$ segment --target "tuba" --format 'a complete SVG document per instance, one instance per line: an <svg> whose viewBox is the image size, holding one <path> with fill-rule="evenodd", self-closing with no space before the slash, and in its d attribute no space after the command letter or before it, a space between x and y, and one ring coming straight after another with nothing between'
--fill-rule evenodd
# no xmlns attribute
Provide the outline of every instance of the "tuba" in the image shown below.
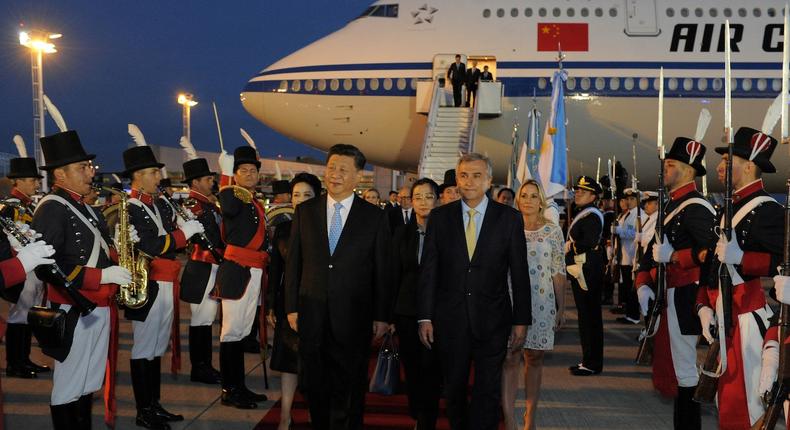
<svg viewBox="0 0 790 430"><path fill-rule="evenodd" d="M104 186L104 190L120 196L121 200L119 204L117 227L119 231L116 245L118 254L118 265L129 270L132 276L132 283L120 285L116 300L119 305L134 309L142 308L148 300L148 272L150 257L140 251L135 249L129 233L128 195L124 192L109 188Z"/></svg>

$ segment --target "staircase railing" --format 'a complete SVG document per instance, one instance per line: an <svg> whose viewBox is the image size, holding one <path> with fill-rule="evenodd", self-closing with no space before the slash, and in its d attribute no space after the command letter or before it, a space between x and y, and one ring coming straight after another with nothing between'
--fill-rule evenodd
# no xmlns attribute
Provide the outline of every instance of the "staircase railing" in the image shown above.
<svg viewBox="0 0 790 430"><path fill-rule="evenodd" d="M474 105L472 115L472 122L469 128L468 133L468 138L466 148L460 148L461 152L466 153L470 153L475 151L475 143L477 132L478 125L479 121L479 108L480 104L477 98L477 92L474 99Z"/></svg>
<svg viewBox="0 0 790 430"><path fill-rule="evenodd" d="M421 155L419 171L420 177L424 177L425 175L424 168L425 162L430 155L430 151L431 141L435 130L441 98L441 91L443 90L439 79L434 79L432 93L431 104L427 120Z"/></svg>

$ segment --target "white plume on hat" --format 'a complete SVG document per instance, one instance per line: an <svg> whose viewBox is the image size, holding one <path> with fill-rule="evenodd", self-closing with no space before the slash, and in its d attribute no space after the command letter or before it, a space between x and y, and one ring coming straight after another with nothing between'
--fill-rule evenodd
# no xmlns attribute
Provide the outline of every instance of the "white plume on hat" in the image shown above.
<svg viewBox="0 0 790 430"><path fill-rule="evenodd" d="M781 116L782 111L782 107L781 103L782 101L781 92L774 100L769 107L764 118L761 129L762 133L769 135L771 134L775 126L778 122Z"/></svg>
<svg viewBox="0 0 790 430"><path fill-rule="evenodd" d="M702 142L711 121L711 115L708 109L705 108L701 109L694 138L694 140L698 142Z"/></svg>
<svg viewBox="0 0 790 430"><path fill-rule="evenodd" d="M20 135L16 135L13 137L13 141L16 147L19 154L19 157L24 158L28 157L28 154L26 148L25 143L23 139Z"/></svg>
<svg viewBox="0 0 790 430"><path fill-rule="evenodd" d="M282 180L282 173L278 162L276 160L275 163L275 179L278 180Z"/></svg>
<svg viewBox="0 0 790 430"><path fill-rule="evenodd" d="M254 141L248 133L242 128L240 128L240 133L241 135L246 141L249 145L251 147L257 152L258 151L256 145Z"/></svg>
<svg viewBox="0 0 790 430"><path fill-rule="evenodd" d="M183 149L186 154L188 160L192 160L198 158L196 151L194 147L190 141L185 135L180 138L179 144Z"/></svg>
<svg viewBox="0 0 790 430"><path fill-rule="evenodd" d="M56 124L60 132L64 132L68 130L65 121L62 116L60 112L56 107L51 101L47 95L43 95L43 99L46 109L50 116Z"/></svg>
<svg viewBox="0 0 790 430"><path fill-rule="evenodd" d="M147 146L144 136L140 129L135 124L129 123L128 126L128 132L131 136L136 146Z"/></svg>

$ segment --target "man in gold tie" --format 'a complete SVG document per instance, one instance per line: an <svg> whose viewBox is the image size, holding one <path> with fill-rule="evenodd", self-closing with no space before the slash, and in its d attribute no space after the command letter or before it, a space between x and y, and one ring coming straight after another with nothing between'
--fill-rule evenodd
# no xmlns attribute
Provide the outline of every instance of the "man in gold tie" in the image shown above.
<svg viewBox="0 0 790 430"><path fill-rule="evenodd" d="M489 158L472 152L461 157L457 167L457 182L462 199L434 209L427 229L422 257L422 270L419 281L417 310L420 340L429 349L436 347L443 365L449 419L453 430L480 429L497 429L500 412L501 370L507 348L522 349L527 326L531 323L531 294L522 217L515 209L488 199L484 193L491 186L492 168ZM468 375L474 362L475 380L470 404L467 398ZM508 288L508 273L512 284L512 308Z"/></svg>

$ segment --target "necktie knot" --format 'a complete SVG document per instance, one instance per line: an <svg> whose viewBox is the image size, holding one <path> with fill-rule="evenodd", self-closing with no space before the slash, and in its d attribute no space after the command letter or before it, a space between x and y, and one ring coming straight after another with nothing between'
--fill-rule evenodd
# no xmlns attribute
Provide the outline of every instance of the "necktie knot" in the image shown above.
<svg viewBox="0 0 790 430"><path fill-rule="evenodd" d="M477 213L478 212L474 209L471 209L471 208L467 211L470 218L470 221Z"/></svg>
<svg viewBox="0 0 790 430"><path fill-rule="evenodd" d="M342 210L343 206L343 204L339 202L335 202L337 203L334 203L334 207L336 211Z"/></svg>

